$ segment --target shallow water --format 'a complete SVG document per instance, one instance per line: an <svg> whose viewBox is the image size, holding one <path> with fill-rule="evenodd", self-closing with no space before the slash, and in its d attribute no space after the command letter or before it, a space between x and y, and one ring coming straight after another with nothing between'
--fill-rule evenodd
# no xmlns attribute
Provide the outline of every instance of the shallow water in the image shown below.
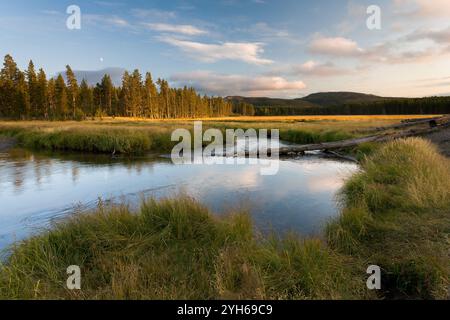
<svg viewBox="0 0 450 320"><path fill-rule="evenodd" d="M99 197L106 200L117 201L125 200L136 205L142 196L165 197L185 193L198 199L219 215L233 209L248 209L251 213L258 229L264 232L273 230L277 232L293 231L304 234L319 233L325 221L337 214L338 210L335 195L342 185L344 178L358 169L356 164L310 155L300 159L280 161L278 174L271 176L261 176L260 165L175 165L168 160L158 157L144 157L132 160L122 159L112 159L108 156L33 152L21 149L14 149L0 155L0 251L16 240L20 240L47 226L53 221L73 212L73 207L88 208L95 207Z"/></svg>

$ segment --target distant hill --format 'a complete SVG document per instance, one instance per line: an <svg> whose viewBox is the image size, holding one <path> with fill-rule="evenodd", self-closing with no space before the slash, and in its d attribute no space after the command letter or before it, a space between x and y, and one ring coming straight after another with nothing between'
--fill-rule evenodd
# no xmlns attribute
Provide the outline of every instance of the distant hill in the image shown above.
<svg viewBox="0 0 450 320"><path fill-rule="evenodd" d="M315 93L302 98L296 100L306 101L317 105L324 106L338 106L340 105L351 104L370 103L387 100L393 98L387 98L369 94L358 93L352 92L324 92L322 93Z"/></svg>
<svg viewBox="0 0 450 320"><path fill-rule="evenodd" d="M401 98L397 97L384 97L368 94L352 92L322 92L312 94L302 98L292 99L284 99L261 97L253 97L231 96L226 98L231 101L247 103L255 106L255 115L321 115L328 114L333 115L372 114L450 114L450 97Z"/></svg>
<svg viewBox="0 0 450 320"><path fill-rule="evenodd" d="M234 96L230 96L225 98L231 101L248 103L253 105L256 107L264 107L268 106L273 107L296 107L300 108L307 107L320 107L320 105L315 104L315 103L300 99L283 99L279 98L257 97L250 97Z"/></svg>
<svg viewBox="0 0 450 320"><path fill-rule="evenodd" d="M315 93L302 98L292 99L285 99L262 97L253 97L231 96L226 98L233 101L249 103L257 107L296 107L300 108L311 107L323 107L336 106L348 104L370 103L387 100L388 98L367 94L351 92L324 92L320 93Z"/></svg>

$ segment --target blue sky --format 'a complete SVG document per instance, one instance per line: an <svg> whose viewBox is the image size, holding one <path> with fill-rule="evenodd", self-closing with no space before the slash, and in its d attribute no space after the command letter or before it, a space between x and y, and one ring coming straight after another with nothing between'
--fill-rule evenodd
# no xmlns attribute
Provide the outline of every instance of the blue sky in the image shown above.
<svg viewBox="0 0 450 320"><path fill-rule="evenodd" d="M62 70L69 63L74 70L95 71L113 67L132 70L151 71L154 76L166 78L175 86L191 85L203 92L216 95L239 95L285 97L300 97L313 92L347 90L390 96L424 96L450 93L450 0L319 0L309 1L287 0L216 0L131 1L119 0L86 1L16 0L0 3L0 55L11 54L23 69L31 58L38 67L43 67L51 76ZM381 8L381 30L369 30L366 25L367 7L374 4ZM69 30L66 26L67 15L66 10L69 5L78 5L81 10L81 30Z"/></svg>

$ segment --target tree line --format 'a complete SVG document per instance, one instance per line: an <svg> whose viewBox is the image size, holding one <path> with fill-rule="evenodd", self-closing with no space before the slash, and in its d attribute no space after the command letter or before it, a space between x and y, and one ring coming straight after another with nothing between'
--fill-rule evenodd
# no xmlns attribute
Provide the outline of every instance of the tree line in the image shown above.
<svg viewBox="0 0 450 320"><path fill-rule="evenodd" d="M419 114L450 114L450 97L426 97L424 98L387 98L379 101L334 105L336 106L307 106L303 107L289 106L255 106L255 116L276 116L299 115L396 115Z"/></svg>
<svg viewBox="0 0 450 320"><path fill-rule="evenodd" d="M210 97L198 94L194 88L171 88L166 80L160 78L154 83L151 73L147 72L144 76L137 70L124 72L121 86L117 87L113 84L111 77L105 73L100 83L92 86L84 79L79 82L70 66L66 66L65 79L61 73L55 78L48 79L46 73L42 68L37 71L31 60L26 71L20 70L11 55L5 55L3 66L0 72L0 117L13 119L82 120L88 117L116 116L158 119L208 117L230 116L234 114L251 115L255 112L252 106L232 102L219 97Z"/></svg>

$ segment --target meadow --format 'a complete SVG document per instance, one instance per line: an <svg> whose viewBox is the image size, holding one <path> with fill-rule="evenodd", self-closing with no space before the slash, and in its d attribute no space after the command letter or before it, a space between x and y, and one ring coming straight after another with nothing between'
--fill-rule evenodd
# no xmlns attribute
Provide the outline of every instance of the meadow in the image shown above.
<svg viewBox="0 0 450 320"><path fill-rule="evenodd" d="M348 180L340 195L342 211L340 216L328 224L321 237L306 238L293 234L281 237L274 234L264 236L254 229L250 216L244 211L235 211L219 218L199 203L183 194L164 200L143 199L139 209L132 209L125 203L113 206L100 203L96 209L86 213L75 214L44 232L14 245L0 270L0 299L278 299L446 299L450 276L448 235L450 230L450 161L439 154L433 145L418 137L386 143L361 162L362 171ZM383 286L380 292L366 290L366 267L372 264L380 265L383 273ZM82 266L83 280L83 291L66 290L66 267L74 264Z"/></svg>
<svg viewBox="0 0 450 320"><path fill-rule="evenodd" d="M54 150L91 152L95 153L140 154L149 152L160 153L170 152L174 144L170 138L172 131L178 128L193 129L193 120L155 120L120 118L103 118L105 119L78 122L74 121L59 122L55 121L0 121L0 135L13 138L21 145L28 148ZM293 143L302 144L337 141L363 135L366 129L385 126L400 122L402 119L423 118L423 116L296 116L294 117L248 117L214 118L196 119L204 122L204 128L233 129L241 128L268 129L280 129L280 139Z"/></svg>

